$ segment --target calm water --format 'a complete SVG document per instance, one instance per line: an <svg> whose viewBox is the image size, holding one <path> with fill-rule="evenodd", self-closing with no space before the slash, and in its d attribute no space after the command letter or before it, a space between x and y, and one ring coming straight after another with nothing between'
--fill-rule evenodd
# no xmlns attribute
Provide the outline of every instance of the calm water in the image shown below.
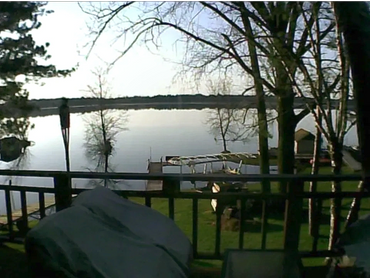
<svg viewBox="0 0 370 278"><path fill-rule="evenodd" d="M113 155L110 160L116 172L147 172L147 161L151 155L153 161L158 161L162 156L171 155L179 155L183 156L220 153L223 149L221 142L216 142L213 135L209 133L209 128L206 123L209 116L210 110L140 110L136 111L128 111L126 129L117 135ZM58 116L32 118L31 122L35 124L35 128L29 131L28 139L35 142L34 146L28 148L26 154L22 159L19 169L32 170L65 170L65 163L64 148L60 129ZM85 155L85 131L87 123L91 115L87 114L71 114L70 149L71 171L86 171L96 166ZM257 153L258 149L257 137L251 137L246 143L238 142L228 144L228 149L232 152L244 152ZM12 177L12 184L35 186L54 186L51 178L30 178ZM144 181L126 181L117 185L121 188L142 189L145 185ZM299 128L305 128L313 133L315 129L313 119L309 116L299 123ZM352 128L346 138L346 145L357 145L356 129ZM242 169L242 173L258 173L258 166L246 166ZM277 147L276 125L271 128L274 135L270 142L270 147ZM81 180L73 180L73 187L88 187L87 181ZM0 213L4 213L5 207L3 193L0 193ZM0 169L8 169L14 166L14 162L8 163L0 162ZM180 172L179 167L165 167L164 172ZM36 195L28 194L28 204L37 201ZM14 200L15 208L19 207L19 196L14 193ZM111 115L121 116L120 112L112 111ZM7 183L9 178L2 178L2 183ZM183 172L189 172L188 167L183 167ZM199 172L204 168L200 165Z"/></svg>

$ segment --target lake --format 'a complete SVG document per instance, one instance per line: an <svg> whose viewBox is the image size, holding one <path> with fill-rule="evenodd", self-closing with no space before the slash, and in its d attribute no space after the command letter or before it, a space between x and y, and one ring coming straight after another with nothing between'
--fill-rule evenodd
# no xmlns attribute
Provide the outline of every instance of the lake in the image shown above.
<svg viewBox="0 0 370 278"><path fill-rule="evenodd" d="M221 142L214 140L214 135L210 134L207 124L210 109L198 110L151 110L128 110L125 116L127 120L124 131L117 134L113 152L110 162L116 172L147 172L147 161L151 157L153 161L159 161L161 157L172 155L188 156L193 155L214 154L219 153L223 150ZM59 121L59 116L48 116L31 118L31 123L35 124L35 128L29 131L28 140L33 141L34 145L27 148L26 153L17 169L30 170L65 170L65 157L64 148ZM71 114L70 141L70 162L72 171L87 171L97 166L85 154L85 130L93 118L93 113L85 114ZM258 149L257 137L253 136L246 143L240 142L228 142L228 149L232 152L242 152L257 153ZM11 177L12 183L17 185L44 186L53 187L53 179L47 178ZM120 188L137 190L145 188L145 181L125 181L115 186ZM314 133L315 129L314 119L308 115L298 126ZM345 144L350 145L357 145L357 139L356 128L352 128L346 137ZM242 173L259 173L259 166L243 166ZM73 187L91 187L86 180L77 180L73 179ZM272 126L273 137L269 141L271 147L277 147L276 124ZM14 168L16 161L8 163L0 162L0 169ZM164 167L164 172L179 172L181 167ZM20 208L19 196L14 192L14 208ZM28 198L28 204L37 201L37 195L29 193ZM123 118L122 111L112 111L108 114ZM5 209L4 201L0 201L0 214L4 213ZM183 166L182 173L189 172L189 167ZM0 192L0 200L5 200L4 193ZM2 179L2 183L8 183L9 177ZM199 166L196 171L202 171L203 166ZM192 184L183 184L183 187L190 187Z"/></svg>

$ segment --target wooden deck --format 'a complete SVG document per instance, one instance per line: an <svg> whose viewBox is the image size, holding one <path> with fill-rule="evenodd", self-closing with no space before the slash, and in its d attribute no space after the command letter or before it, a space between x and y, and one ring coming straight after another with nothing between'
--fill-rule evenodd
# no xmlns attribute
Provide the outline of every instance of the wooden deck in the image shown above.
<svg viewBox="0 0 370 278"><path fill-rule="evenodd" d="M163 186L163 181L159 180L148 180L146 184L146 191L153 191L162 190ZM151 173L163 173L163 163L161 162L149 162L148 167L148 172Z"/></svg>

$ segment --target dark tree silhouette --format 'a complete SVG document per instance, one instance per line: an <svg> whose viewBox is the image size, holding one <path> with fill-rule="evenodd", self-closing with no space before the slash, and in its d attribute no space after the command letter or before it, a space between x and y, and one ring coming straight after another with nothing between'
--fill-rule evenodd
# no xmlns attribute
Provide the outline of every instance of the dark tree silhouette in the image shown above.
<svg viewBox="0 0 370 278"><path fill-rule="evenodd" d="M370 144L365 143L370 140L370 118L368 114L370 107L369 97L370 87L370 12L367 2L332 2L334 10L338 19L338 26L343 34L348 51L351 70L353 78L354 96L357 109L357 129L361 155L363 180L359 185L360 192L369 191L370 187L369 176L370 178ZM346 227L352 223L357 220L360 207L360 198L353 200L352 206L347 218Z"/></svg>
<svg viewBox="0 0 370 278"><path fill-rule="evenodd" d="M38 17L51 13L43 8L47 4L43 2L0 2L0 31L1 35L0 42L0 101L4 104L0 112L0 125L6 125L8 129L11 124L14 124L15 128L19 127L19 120L3 119L3 115L10 114L6 111L12 111L16 109L21 115L16 116L24 118L23 114L33 109L28 103L28 92L22 88L23 83L16 81L16 78L21 75L25 77L25 82L33 81L37 82L41 78L47 78L61 76L66 76L74 70L57 70L55 66L45 63L51 57L47 52L48 42L44 45L37 45L32 36L32 31L39 28L42 24L38 21Z"/></svg>

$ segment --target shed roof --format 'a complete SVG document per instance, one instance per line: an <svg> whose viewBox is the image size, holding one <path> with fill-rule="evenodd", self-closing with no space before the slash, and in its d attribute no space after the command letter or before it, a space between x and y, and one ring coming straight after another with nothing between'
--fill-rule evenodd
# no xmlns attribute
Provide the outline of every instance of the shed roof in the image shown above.
<svg viewBox="0 0 370 278"><path fill-rule="evenodd" d="M295 132L295 141L300 141L304 139L314 139L315 137L312 133L304 129L300 129Z"/></svg>

